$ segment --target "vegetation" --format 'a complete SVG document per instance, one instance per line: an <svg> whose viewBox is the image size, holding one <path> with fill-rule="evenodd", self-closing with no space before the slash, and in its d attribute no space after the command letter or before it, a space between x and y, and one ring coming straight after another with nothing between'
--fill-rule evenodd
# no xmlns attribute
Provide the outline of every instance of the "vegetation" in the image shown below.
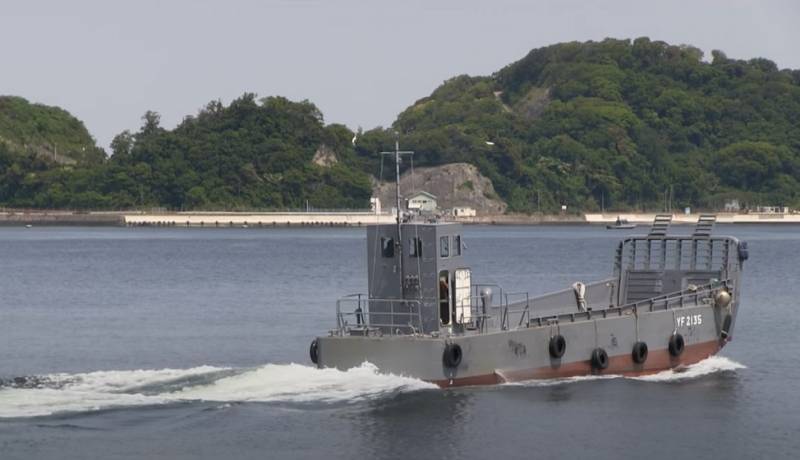
<svg viewBox="0 0 800 460"><path fill-rule="evenodd" d="M105 162L85 167L54 167L47 158L12 153L0 145L0 169L7 172L0 180L0 202L19 207L115 209L139 207L166 207L172 209L207 209L297 208L309 205L320 208L347 207L366 207L371 193L370 177L355 166L356 159L351 142L352 132L340 125L323 125L321 114L313 104L306 102L295 103L282 98L267 98L257 102L253 94L246 94L226 107L216 101L210 103L195 116L187 118L171 132L160 127L158 113L148 111L143 117L143 125L136 134L125 131L114 138L111 145L114 154ZM338 162L330 167L317 166L311 162L315 152L322 145L336 152Z"/></svg>
<svg viewBox="0 0 800 460"><path fill-rule="evenodd" d="M58 163L90 165L101 163L105 158L104 152L95 146L95 142L81 121L71 115L63 109L30 103L21 97L7 96L0 96L0 146L4 146L7 150L47 157Z"/></svg>
<svg viewBox="0 0 800 460"><path fill-rule="evenodd" d="M355 148L350 141L354 134L342 125L324 125L320 112L309 102L294 103L282 98L261 99L247 93L227 106L215 101L171 131L160 127L157 113L148 112L138 133L123 132L114 139L109 160L81 154L83 145L95 146L82 124L61 110L22 104L19 98L0 98L0 204L11 206L102 208L162 206L174 209L223 209L305 207L367 207L370 190L369 175L379 176L382 161L377 152L392 148L396 131L403 147L415 150L414 163L423 166L457 162L474 163L493 183L511 211L557 211L563 203L576 210L619 209L658 209L670 207L720 208L726 200L736 198L743 204L800 205L800 70L782 70L766 59L735 60L716 50L707 62L699 49L643 39L559 44L534 50L522 59L487 77L456 76L400 114L391 129L376 128L360 134ZM30 153L29 144L48 145L55 137L77 164L56 164L46 155ZM337 163L318 167L311 159L322 146L335 152Z"/></svg>
<svg viewBox="0 0 800 460"><path fill-rule="evenodd" d="M773 62L763 59L733 60L714 50L711 62L703 62L701 50L688 46L674 46L641 38L633 41L608 39L601 42L567 43L538 49L490 77L456 76L400 114L394 126L400 133L406 147L415 148L417 164L435 164L459 161L475 163L491 180L512 211L535 211L539 194L543 210L555 211L562 203L581 210L646 208L657 209L667 206L717 208L733 197L749 205L766 204L800 205L800 71L779 70ZM363 136L386 137L391 133L378 129Z"/></svg>

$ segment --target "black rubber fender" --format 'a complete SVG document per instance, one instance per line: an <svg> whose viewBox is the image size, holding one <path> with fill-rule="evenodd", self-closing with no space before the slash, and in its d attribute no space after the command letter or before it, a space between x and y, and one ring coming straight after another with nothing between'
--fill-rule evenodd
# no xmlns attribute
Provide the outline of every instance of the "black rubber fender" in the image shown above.
<svg viewBox="0 0 800 460"><path fill-rule="evenodd" d="M738 258L741 264L742 263L749 259L749 255L748 244L746 241L741 241L738 245L737 250L738 254Z"/></svg>
<svg viewBox="0 0 800 460"><path fill-rule="evenodd" d="M635 363L640 364L644 363L648 356L648 347L646 343L641 341L637 342L633 345L632 354L632 358Z"/></svg>
<svg viewBox="0 0 800 460"><path fill-rule="evenodd" d="M309 353L311 361L316 365L320 364L319 363L319 350L318 339L314 339L311 343L310 346Z"/></svg>
<svg viewBox="0 0 800 460"><path fill-rule="evenodd" d="M729 332L731 327L732 321L732 317L729 313L724 317L720 335L722 339L727 339L729 336Z"/></svg>
<svg viewBox="0 0 800 460"><path fill-rule="evenodd" d="M560 358L564 355L566 348L566 340L562 335L558 334L550 338L548 349L551 357L556 359Z"/></svg>
<svg viewBox="0 0 800 460"><path fill-rule="evenodd" d="M445 345L443 356L443 362L446 367L451 368L455 368L459 366L462 360L463 356L463 352L461 346L458 344L453 343L449 343Z"/></svg>
<svg viewBox="0 0 800 460"><path fill-rule="evenodd" d="M598 370L602 370L607 368L609 364L609 358L606 351L602 348L596 348L592 351L591 358L591 363L593 368Z"/></svg>
<svg viewBox="0 0 800 460"><path fill-rule="evenodd" d="M669 337L668 350L672 357L676 357L680 356L683 352L685 347L685 343L684 339L681 334L676 333Z"/></svg>

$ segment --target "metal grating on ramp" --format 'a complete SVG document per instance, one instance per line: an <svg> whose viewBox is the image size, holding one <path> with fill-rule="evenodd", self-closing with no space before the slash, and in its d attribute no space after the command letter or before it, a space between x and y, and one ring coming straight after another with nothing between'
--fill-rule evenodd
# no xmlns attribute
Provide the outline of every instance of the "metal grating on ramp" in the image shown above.
<svg viewBox="0 0 800 460"><path fill-rule="evenodd" d="M655 218L653 224L649 233L649 236L666 236L669 227L672 219L672 215L658 214Z"/></svg>
<svg viewBox="0 0 800 460"><path fill-rule="evenodd" d="M709 237L711 235L714 225L716 221L716 215L704 214L699 217L698 221L694 230L693 236L705 237Z"/></svg>

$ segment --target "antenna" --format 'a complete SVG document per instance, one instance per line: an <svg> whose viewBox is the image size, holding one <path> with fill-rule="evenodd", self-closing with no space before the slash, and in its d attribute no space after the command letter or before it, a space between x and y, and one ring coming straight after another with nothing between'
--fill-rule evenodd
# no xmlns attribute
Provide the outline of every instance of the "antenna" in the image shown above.
<svg viewBox="0 0 800 460"><path fill-rule="evenodd" d="M392 152L381 152L382 155L393 155L395 160L396 186L395 188L397 239L396 245L399 256L399 264L401 279L401 292L405 299L404 284L405 277L403 263L402 241L401 224L402 223L401 214L400 172L401 155L413 155L414 151L399 151L399 136L395 132L395 150Z"/></svg>

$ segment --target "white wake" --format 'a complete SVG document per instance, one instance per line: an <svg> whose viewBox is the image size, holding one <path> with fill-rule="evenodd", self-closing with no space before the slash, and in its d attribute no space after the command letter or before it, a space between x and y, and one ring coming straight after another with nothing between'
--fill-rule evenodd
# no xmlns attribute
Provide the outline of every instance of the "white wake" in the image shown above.
<svg viewBox="0 0 800 460"><path fill-rule="evenodd" d="M724 356L712 356L692 365L666 370L651 375L632 377L614 374L590 375L557 379L533 380L506 384L508 385L537 386L549 386L597 380L618 379L626 379L639 381L660 383L669 382L677 382L692 379L719 372L732 371L746 368L746 366Z"/></svg>
<svg viewBox="0 0 800 460"><path fill-rule="evenodd" d="M239 370L206 366L182 370L176 369L120 371L104 371L80 374L55 374L8 383L0 389L0 418L33 417L69 412L82 412L121 407L155 405L191 401L232 402L256 401L261 402L313 402L334 403L376 399L390 394L433 388L437 386L416 379L378 373L377 367L365 362L362 366L345 371L315 368L296 364L279 365L270 364L255 368Z"/></svg>
<svg viewBox="0 0 800 460"><path fill-rule="evenodd" d="M733 371L746 368L746 366L723 356L712 356L695 364L681 368L670 370L666 370L652 375L637 377L632 377L632 379L650 382L671 382L692 379L719 372L728 371Z"/></svg>
<svg viewBox="0 0 800 460"><path fill-rule="evenodd" d="M56 374L9 381L0 386L0 418L36 417L62 413L86 412L112 408L157 405L195 401L230 403L234 402L345 403L379 399L393 394L439 388L432 384L413 378L383 374L372 364L365 363L358 367L345 371L322 369L296 364L271 364L249 369L237 369L206 366L184 369L105 371L77 374ZM663 371L653 375L638 377L623 377L618 375L582 376L563 379L539 380L508 384L528 386L548 386L594 380L627 378L647 382L672 382L700 377L717 372L741 369L746 367L726 357L714 356L695 364L681 369Z"/></svg>

